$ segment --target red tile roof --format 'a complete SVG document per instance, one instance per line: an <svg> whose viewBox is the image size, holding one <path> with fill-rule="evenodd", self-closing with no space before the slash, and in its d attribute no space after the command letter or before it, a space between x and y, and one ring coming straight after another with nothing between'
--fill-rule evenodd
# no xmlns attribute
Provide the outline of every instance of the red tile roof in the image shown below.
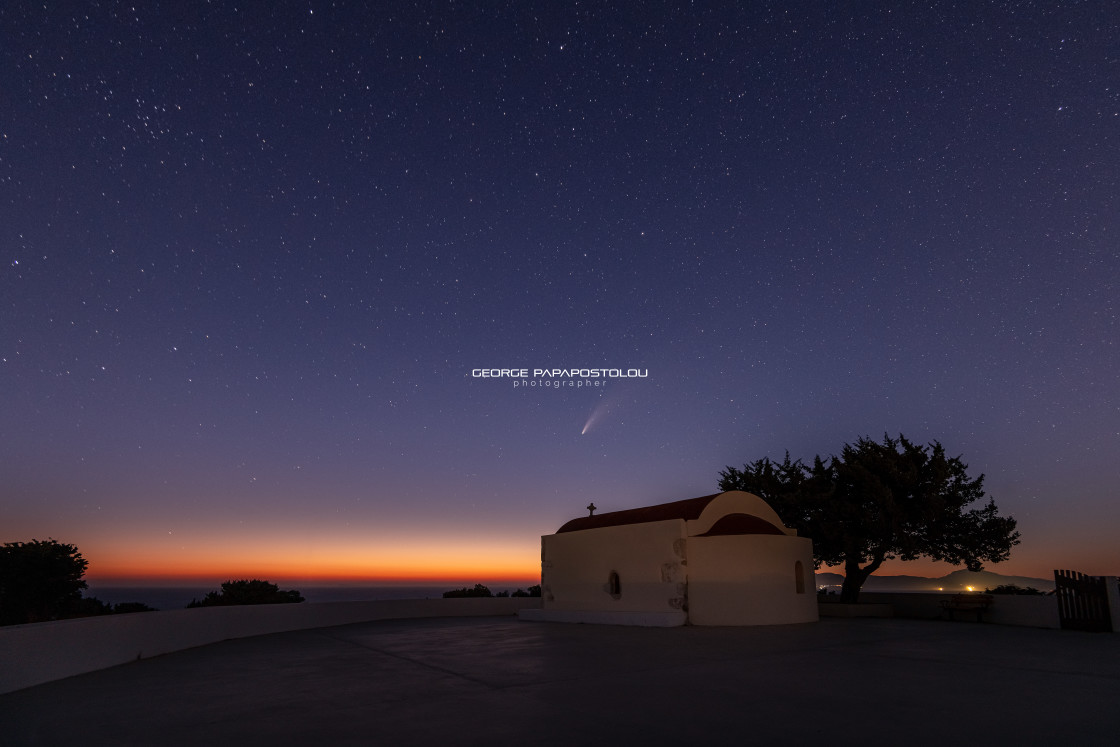
<svg viewBox="0 0 1120 747"><path fill-rule="evenodd" d="M576 531L595 528L661 521L677 519L688 520L696 520L710 502L722 493L717 493L700 497L640 508L618 511L578 518L569 521L558 529L557 533Z"/></svg>

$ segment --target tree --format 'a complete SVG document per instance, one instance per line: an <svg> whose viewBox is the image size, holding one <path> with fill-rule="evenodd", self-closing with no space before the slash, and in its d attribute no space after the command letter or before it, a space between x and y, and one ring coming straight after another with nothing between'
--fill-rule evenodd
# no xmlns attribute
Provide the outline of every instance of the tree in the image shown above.
<svg viewBox="0 0 1120 747"><path fill-rule="evenodd" d="M193 600L188 604L188 608L219 606L291 603L300 603L306 600L297 590L281 591L277 585L264 580L254 579L222 582L220 591L208 592L201 601Z"/></svg>
<svg viewBox="0 0 1120 747"><path fill-rule="evenodd" d="M81 555L76 546L49 539L45 541L16 542L6 543L0 548L0 624L7 625L44 621L56 618L81 600L81 591L88 586L82 578L89 563Z"/></svg>
<svg viewBox="0 0 1120 747"><path fill-rule="evenodd" d="M720 473L720 489L749 491L766 500L786 523L813 540L816 564L844 565L845 577L841 592L842 602L857 602L862 583L887 560L926 557L981 571L983 562L999 562L1008 559L1012 547L1020 542L1013 517L1001 517L992 497L979 508L965 508L984 499L983 475L971 479L960 457L948 458L942 445L934 440L928 447L915 445L900 434L896 440L885 435L882 444L862 437L853 444L845 444L839 456L815 457L811 466L790 459L788 451L780 464L764 458L737 469L730 467Z"/></svg>

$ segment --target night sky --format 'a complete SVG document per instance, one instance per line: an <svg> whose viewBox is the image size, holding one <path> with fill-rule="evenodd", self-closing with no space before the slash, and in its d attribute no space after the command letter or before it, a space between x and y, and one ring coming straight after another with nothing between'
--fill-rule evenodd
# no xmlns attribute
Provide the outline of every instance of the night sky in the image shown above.
<svg viewBox="0 0 1120 747"><path fill-rule="evenodd" d="M1011 560L990 570L1047 577L1053 568L1120 573L1120 347L1119 343L1120 12L1108 2L813 3L310 2L40 3L13 0L0 9L0 542L52 537L79 545L94 577L530 579L539 572L539 539L594 502L603 512L715 493L720 469L759 458L833 453L860 436L904 435L960 454L1024 535ZM648 376L595 379L532 376L533 369L634 369ZM527 369L536 388L471 375L478 369ZM885 566L884 571L939 575L954 569L920 562Z"/></svg>

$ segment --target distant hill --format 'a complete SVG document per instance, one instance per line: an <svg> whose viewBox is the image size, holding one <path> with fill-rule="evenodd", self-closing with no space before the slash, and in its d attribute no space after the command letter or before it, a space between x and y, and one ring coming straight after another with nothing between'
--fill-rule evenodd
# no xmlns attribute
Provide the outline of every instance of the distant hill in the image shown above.
<svg viewBox="0 0 1120 747"><path fill-rule="evenodd" d="M1052 591L1054 587L1053 579L1013 576L984 571L972 573L966 570L959 570L939 578L934 578L904 575L888 576L871 575L861 588L865 591L876 592L914 591L933 592L939 591L952 592L966 591L970 587L978 592L1001 585L1011 584L1022 587L1031 587L1044 591ZM816 577L816 584L818 588L826 586L838 590L843 582L843 575L829 572L817 572Z"/></svg>

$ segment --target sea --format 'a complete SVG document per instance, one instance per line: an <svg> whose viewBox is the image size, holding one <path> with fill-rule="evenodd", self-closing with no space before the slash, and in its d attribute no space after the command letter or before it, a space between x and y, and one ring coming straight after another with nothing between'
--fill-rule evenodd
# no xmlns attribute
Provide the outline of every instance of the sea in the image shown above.
<svg viewBox="0 0 1120 747"><path fill-rule="evenodd" d="M298 590L308 603L441 598L444 591L473 586L474 584L454 583L411 585L347 585L300 583L289 584L279 583L281 590ZM198 586L127 586L103 585L91 581L83 593L84 597L94 597L105 603L112 604L139 602L162 611L186 608L191 601L200 600L209 592L220 590L220 585ZM519 588L527 589L529 585L485 584L494 594L504 591L513 592Z"/></svg>

